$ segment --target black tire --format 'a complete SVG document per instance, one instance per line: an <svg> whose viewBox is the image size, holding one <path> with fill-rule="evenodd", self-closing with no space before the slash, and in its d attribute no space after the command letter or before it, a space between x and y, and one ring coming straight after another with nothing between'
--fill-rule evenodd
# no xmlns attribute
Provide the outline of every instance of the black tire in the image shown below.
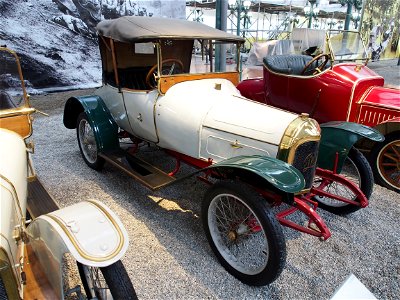
<svg viewBox="0 0 400 300"><path fill-rule="evenodd" d="M373 176L372 170L366 158L360 151L353 147L350 150L340 174L357 184L368 200L373 192L374 177ZM360 209L362 207L339 201L326 197L316 196L315 199L319 203L319 207L335 214L342 215L354 212ZM333 182L324 189L331 193L355 200L355 195L345 186L337 182ZM321 178L316 178L313 184L317 185Z"/></svg>
<svg viewBox="0 0 400 300"><path fill-rule="evenodd" d="M375 144L370 154L370 162L377 183L387 188L400 193L400 132L393 132L385 136L385 141Z"/></svg>
<svg viewBox="0 0 400 300"><path fill-rule="evenodd" d="M232 275L247 285L260 286L271 284L281 273L286 263L286 247L285 240L281 226L271 211L266 201L249 186L237 181L222 181L213 185L206 193L202 202L202 221L207 238L212 249L222 266ZM225 205L223 215L221 209L223 204L229 204L229 211ZM224 232L221 225L229 225ZM241 251L239 247L248 245ZM227 223L222 222L225 215Z"/></svg>
<svg viewBox="0 0 400 300"><path fill-rule="evenodd" d="M6 292L4 284L0 275L0 300L7 300L9 299L7 295L7 292Z"/></svg>
<svg viewBox="0 0 400 300"><path fill-rule="evenodd" d="M137 296L133 286L122 262L120 260L109 266L100 268L91 267L78 263L78 268L84 290L87 297L89 299L95 298L99 300L107 299L122 300L138 300ZM100 293L108 290L110 292L106 295ZM109 293L111 293L112 299L109 294Z"/></svg>
<svg viewBox="0 0 400 300"><path fill-rule="evenodd" d="M97 144L95 138L94 133L87 116L85 112L81 112L78 117L76 126L77 136L78 143L81 154L86 164L91 168L95 170L99 171L103 168L105 161L103 158L98 156Z"/></svg>

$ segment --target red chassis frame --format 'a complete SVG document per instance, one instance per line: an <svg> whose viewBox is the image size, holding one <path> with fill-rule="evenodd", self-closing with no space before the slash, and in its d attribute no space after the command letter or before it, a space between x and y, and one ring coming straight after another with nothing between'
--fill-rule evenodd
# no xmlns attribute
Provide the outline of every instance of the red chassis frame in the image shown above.
<svg viewBox="0 0 400 300"><path fill-rule="evenodd" d="M295 195L291 207L276 214L276 216L281 225L318 237L322 240L326 240L331 236L331 232L321 217L316 211L318 203L312 200L316 196L328 197L340 201L364 208L368 205L368 200L361 191L358 186L341 175L336 173L336 166L333 171L316 168L316 176L323 178L319 186L313 187L307 194ZM176 165L173 171L168 174L172 176L176 175L180 168L182 162L201 170L206 168L212 165L212 160L201 160L176 152L169 150L165 150L168 154L176 159ZM323 190L324 187L332 183L336 182L345 186L355 194L355 200L351 200L337 195L332 194ZM258 192L274 206L279 206L283 203L282 196L277 194L254 187ZM302 212L308 219L308 223L307 227L296 223L285 218L298 211ZM198 179L208 184L212 184L207 178L214 174L212 170L208 169L204 171L204 176L198 176ZM335 166L337 163L337 159L335 159Z"/></svg>

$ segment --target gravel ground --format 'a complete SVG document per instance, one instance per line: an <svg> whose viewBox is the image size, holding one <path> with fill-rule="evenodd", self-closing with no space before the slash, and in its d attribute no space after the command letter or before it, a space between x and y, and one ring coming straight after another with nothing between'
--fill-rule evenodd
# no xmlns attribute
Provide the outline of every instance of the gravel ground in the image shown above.
<svg viewBox="0 0 400 300"><path fill-rule="evenodd" d="M200 204L206 186L194 178L153 193L108 163L102 172L97 172L86 166L80 154L76 139L76 131L64 128L62 121L62 114L65 101L70 95L89 94L90 90L80 90L32 97L32 106L51 115L47 118L37 114L34 123L34 134L35 148L34 161L38 175L47 189L62 207L87 199L98 199L110 207L121 219L128 231L130 238L130 246L123 261L140 299L329 299L334 293L336 288L352 273L379 299L400 299L400 233L399 229L400 205L399 194L376 185L368 207L345 217L319 211L332 233L332 237L323 243L314 237L284 228L287 248L287 262L283 273L273 284L263 287L251 287L243 284L226 272L213 255L203 232L200 216ZM147 156L159 160L166 159L160 153L145 149ZM185 167L182 173L191 171L190 167Z"/></svg>

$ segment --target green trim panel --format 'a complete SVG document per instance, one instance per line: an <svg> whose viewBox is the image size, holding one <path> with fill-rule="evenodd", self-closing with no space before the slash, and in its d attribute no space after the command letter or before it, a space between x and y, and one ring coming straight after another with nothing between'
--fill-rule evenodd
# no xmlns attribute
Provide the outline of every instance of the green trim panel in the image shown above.
<svg viewBox="0 0 400 300"><path fill-rule="evenodd" d="M99 96L93 95L87 96L73 97L68 99L65 105L64 114L64 124L66 127L71 129L76 128L77 119L80 113L84 111L86 113L89 122L93 129L97 145L99 151L107 151L119 149L118 126L112 117L103 100Z"/></svg>
<svg viewBox="0 0 400 300"><path fill-rule="evenodd" d="M337 121L339 122L329 122L320 125L321 129L321 137L318 160L317 163L318 167L329 170L333 170L336 152L339 154L338 161L337 172L340 173L344 162L351 148L360 138L366 138L375 141L383 141L384 139L383 135L377 130L357 123Z"/></svg>
<svg viewBox="0 0 400 300"><path fill-rule="evenodd" d="M239 156L231 158L215 164L214 164L206 169L224 168L239 169L251 172L257 175L280 190L289 193L296 193L302 190L305 186L305 182L302 174L295 168L291 165L277 159L265 156L254 155L252 156Z"/></svg>

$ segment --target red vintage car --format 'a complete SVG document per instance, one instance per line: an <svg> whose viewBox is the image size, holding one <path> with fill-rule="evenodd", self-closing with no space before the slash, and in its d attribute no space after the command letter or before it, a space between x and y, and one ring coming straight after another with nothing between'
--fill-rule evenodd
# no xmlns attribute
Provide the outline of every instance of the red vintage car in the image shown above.
<svg viewBox="0 0 400 300"><path fill-rule="evenodd" d="M381 142L370 142L362 139L357 145L358 149L367 154L376 182L390 189L400 192L400 89L384 87L384 78L367 67L368 56L361 38L358 32L341 31L327 33L324 47L325 51L313 56L306 51L300 53L293 51L296 47L286 47L293 50L288 54L268 55L263 58L263 78L246 79L237 86L243 96L270 105L298 113L307 113L321 123L332 121L346 121L360 123L377 129L385 136L385 140ZM318 53L318 48L314 47L313 54Z"/></svg>

